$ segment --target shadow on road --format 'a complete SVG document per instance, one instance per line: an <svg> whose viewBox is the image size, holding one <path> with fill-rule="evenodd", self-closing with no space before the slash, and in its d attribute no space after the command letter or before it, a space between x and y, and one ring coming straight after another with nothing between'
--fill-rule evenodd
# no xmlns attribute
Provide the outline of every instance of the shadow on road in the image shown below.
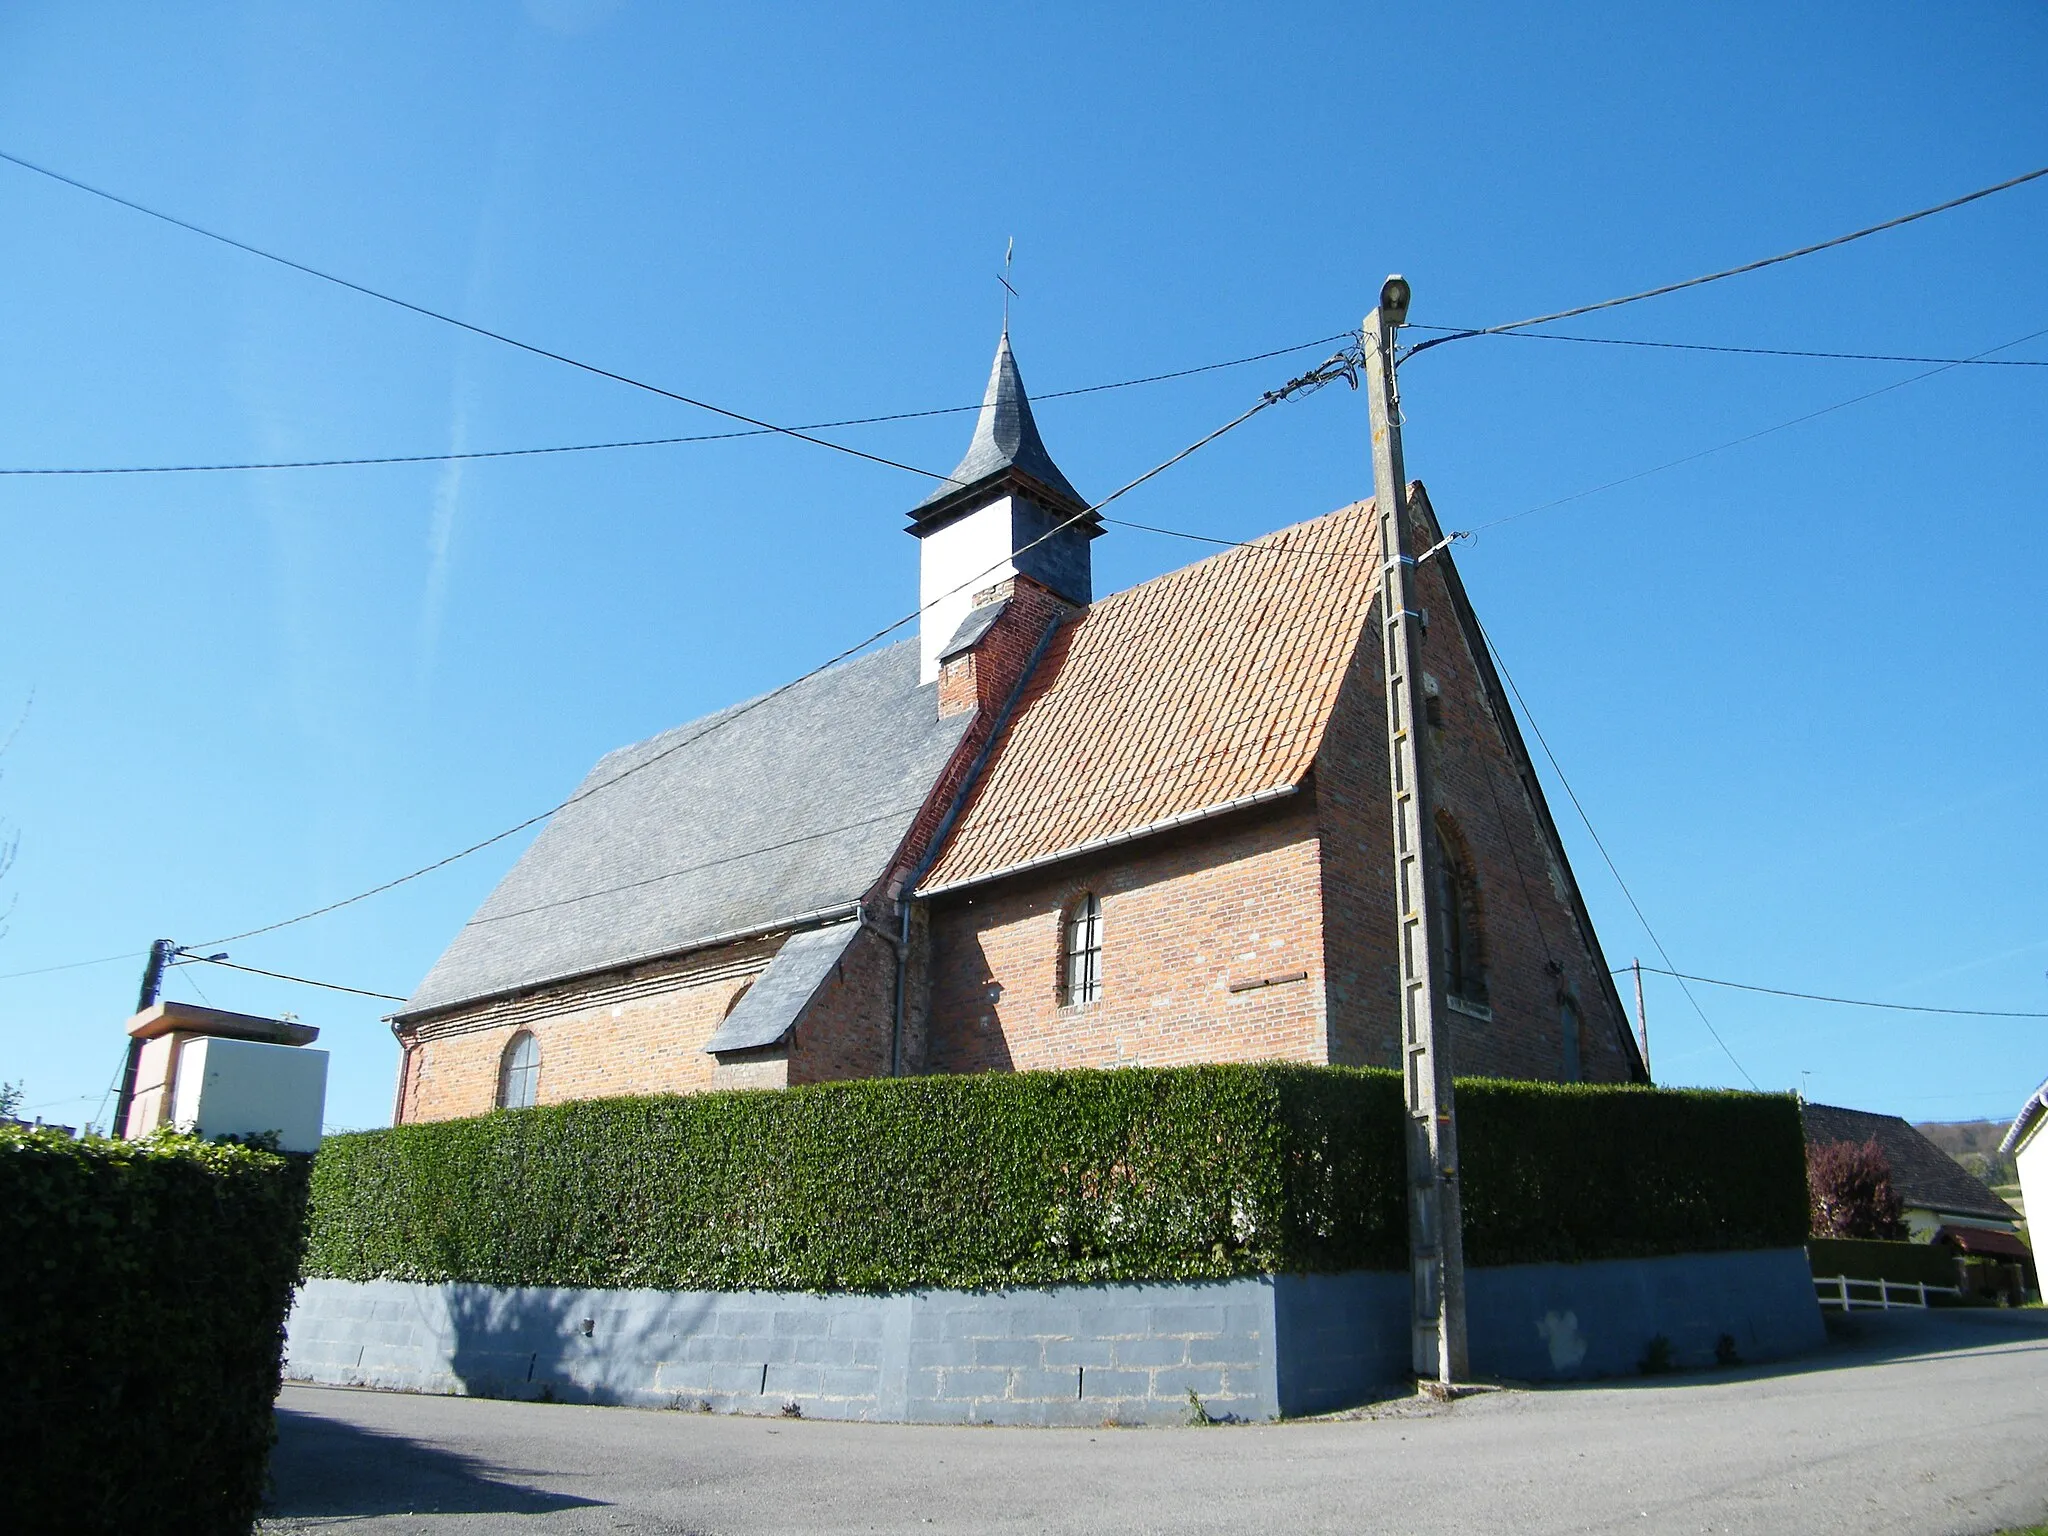
<svg viewBox="0 0 2048 1536"><path fill-rule="evenodd" d="M519 1471L403 1437L381 1434L343 1421L281 1407L276 1410L277 1441L271 1456L272 1497L266 1515L276 1518L402 1514L527 1514L598 1505L605 1501L549 1492L519 1482Z"/></svg>
<svg viewBox="0 0 2048 1536"><path fill-rule="evenodd" d="M1847 1313L1825 1312L1829 1343L1825 1353L1807 1359L1824 1364L1830 1356L1863 1360L1899 1358L2030 1345L2048 1341L2048 1309L1958 1308L1913 1309Z"/></svg>
<svg viewBox="0 0 2048 1536"><path fill-rule="evenodd" d="M1823 1312L1828 1338L1820 1348L1781 1360L1713 1370L1688 1370L1662 1374L1597 1378L1579 1382L1544 1384L1538 1390L1557 1392L1627 1388L1645 1391L1699 1387L1722 1383L1805 1375L1911 1359L2032 1349L2048 1341L2048 1309L1934 1308L1850 1313Z"/></svg>

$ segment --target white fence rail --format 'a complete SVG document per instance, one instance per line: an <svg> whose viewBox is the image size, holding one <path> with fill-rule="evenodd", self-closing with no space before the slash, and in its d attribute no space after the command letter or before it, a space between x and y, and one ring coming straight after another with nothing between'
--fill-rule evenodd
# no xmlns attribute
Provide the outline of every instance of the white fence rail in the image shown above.
<svg viewBox="0 0 2048 1536"><path fill-rule="evenodd" d="M1960 1296L1960 1287L1932 1285L1921 1282L1897 1282L1887 1280L1815 1276L1814 1281L1819 1302L1824 1307L1835 1307L1845 1311L1858 1310L1890 1310L1896 1308L1927 1308L1929 1295Z"/></svg>

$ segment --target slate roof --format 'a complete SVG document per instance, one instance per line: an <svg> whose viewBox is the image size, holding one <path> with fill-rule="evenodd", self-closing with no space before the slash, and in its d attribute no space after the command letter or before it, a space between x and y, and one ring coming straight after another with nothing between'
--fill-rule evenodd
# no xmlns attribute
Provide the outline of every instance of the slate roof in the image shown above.
<svg viewBox="0 0 2048 1536"><path fill-rule="evenodd" d="M990 482L1017 471L1048 492L1054 501L1064 500L1076 511L1088 505L1052 460L1040 437L1005 328L1002 334L970 447L949 477L909 514L914 524L940 517L955 504L979 503L979 492Z"/></svg>
<svg viewBox="0 0 2048 1536"><path fill-rule="evenodd" d="M856 902L883 872L972 717L937 718L936 685L918 686L918 643L909 640L606 756L583 782L577 801L560 810L447 949L396 1016L403 1017L686 950L717 938L762 930Z"/></svg>
<svg viewBox="0 0 2048 1536"><path fill-rule="evenodd" d="M1102 600L1055 636L969 804L919 888L926 893L971 883L1262 796L1276 797L1299 785L1313 761L1377 587L1371 503L1360 503L1257 540Z"/></svg>
<svg viewBox="0 0 2048 1536"><path fill-rule="evenodd" d="M792 935L732 1009L704 1048L709 1053L765 1048L782 1040L862 929L858 921L849 921Z"/></svg>
<svg viewBox="0 0 2048 1536"><path fill-rule="evenodd" d="M1801 1108L1808 1145L1848 1142L1859 1144L1875 1139L1892 1166L1892 1184L1906 1206L1940 1212L2016 1221L2019 1213L1902 1118L1841 1107L1808 1103Z"/></svg>

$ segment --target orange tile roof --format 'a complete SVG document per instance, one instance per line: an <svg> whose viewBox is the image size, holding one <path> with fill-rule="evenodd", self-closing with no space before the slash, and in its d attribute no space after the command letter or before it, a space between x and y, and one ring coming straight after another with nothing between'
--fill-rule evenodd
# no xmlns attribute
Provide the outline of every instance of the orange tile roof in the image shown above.
<svg viewBox="0 0 2048 1536"><path fill-rule="evenodd" d="M973 797L920 888L927 891L969 883L1200 814L1251 796L1280 794L1299 784L1310 768L1376 591L1375 524L1367 501L1278 532L1104 599L1053 639Z"/></svg>

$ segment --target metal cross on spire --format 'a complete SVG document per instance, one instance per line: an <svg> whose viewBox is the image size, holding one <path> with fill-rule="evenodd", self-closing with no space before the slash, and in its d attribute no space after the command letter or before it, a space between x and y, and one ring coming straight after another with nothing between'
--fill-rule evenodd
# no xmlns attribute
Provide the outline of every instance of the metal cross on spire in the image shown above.
<svg viewBox="0 0 2048 1536"><path fill-rule="evenodd" d="M1003 310L1003 330L1007 335L1010 299L1019 296L1010 281L1010 274L1014 252L1014 237L1010 237L1007 242L1003 268L997 277L1005 291Z"/></svg>

